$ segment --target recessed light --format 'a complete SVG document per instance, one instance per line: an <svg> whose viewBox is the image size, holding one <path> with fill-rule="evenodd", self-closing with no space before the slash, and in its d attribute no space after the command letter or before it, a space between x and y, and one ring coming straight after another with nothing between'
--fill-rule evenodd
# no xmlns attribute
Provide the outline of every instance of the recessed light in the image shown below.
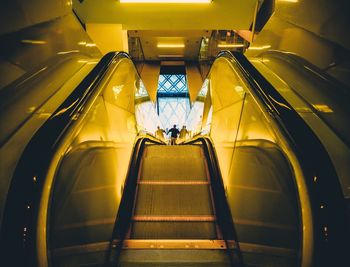
<svg viewBox="0 0 350 267"><path fill-rule="evenodd" d="M182 58L185 56L183 55L158 55L159 58Z"/></svg>
<svg viewBox="0 0 350 267"><path fill-rule="evenodd" d="M21 40L21 43L30 44L41 44L39 45L43 44L45 44L48 42L41 40L34 40L24 39L26 40Z"/></svg>
<svg viewBox="0 0 350 267"><path fill-rule="evenodd" d="M218 46L216 47L223 48L235 48L244 47L244 44L218 44Z"/></svg>
<svg viewBox="0 0 350 267"><path fill-rule="evenodd" d="M186 46L183 44L157 44L157 47L160 48L183 48Z"/></svg>
<svg viewBox="0 0 350 267"><path fill-rule="evenodd" d="M212 2L212 0L120 0L120 3L159 3L164 4L168 3L183 4L183 3L187 4L208 4Z"/></svg>
<svg viewBox="0 0 350 267"><path fill-rule="evenodd" d="M249 50L261 50L271 48L271 45L265 45L263 46L252 46L247 49Z"/></svg>

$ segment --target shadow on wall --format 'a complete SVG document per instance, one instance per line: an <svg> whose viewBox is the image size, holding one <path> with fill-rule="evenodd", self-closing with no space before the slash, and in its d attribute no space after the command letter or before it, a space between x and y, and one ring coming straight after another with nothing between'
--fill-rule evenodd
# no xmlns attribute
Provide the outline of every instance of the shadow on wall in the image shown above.
<svg viewBox="0 0 350 267"><path fill-rule="evenodd" d="M15 32L7 33L0 37L0 90L7 85L19 78L23 75L34 70L40 66L42 66L54 58L67 56L69 54L83 54L92 57L100 57L101 53L87 35L73 13L61 17L28 27Z"/></svg>
<svg viewBox="0 0 350 267"><path fill-rule="evenodd" d="M245 54L250 57L255 56L269 49L288 51L297 54L326 72L345 84L350 85L350 38L348 34L348 25L350 25L350 19L347 14L350 12L350 2L345 0L326 0L321 2L316 0L293 1L275 0L275 12L267 23L255 39Z"/></svg>

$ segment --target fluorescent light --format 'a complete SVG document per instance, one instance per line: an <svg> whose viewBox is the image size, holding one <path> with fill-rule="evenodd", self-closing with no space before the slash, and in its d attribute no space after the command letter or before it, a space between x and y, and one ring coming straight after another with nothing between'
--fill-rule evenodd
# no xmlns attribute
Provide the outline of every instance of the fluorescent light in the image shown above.
<svg viewBox="0 0 350 267"><path fill-rule="evenodd" d="M69 50L71 51L67 51L57 52L58 55L70 54L71 53L77 53L81 51L77 50Z"/></svg>
<svg viewBox="0 0 350 267"><path fill-rule="evenodd" d="M160 48L183 48L186 46L183 44L157 44L157 47Z"/></svg>
<svg viewBox="0 0 350 267"><path fill-rule="evenodd" d="M24 39L26 40L21 40L21 43L34 44L45 44L48 42L41 40L32 40Z"/></svg>
<svg viewBox="0 0 350 267"><path fill-rule="evenodd" d="M244 47L244 44L218 44L218 46L216 47L223 48L235 48Z"/></svg>
<svg viewBox="0 0 350 267"><path fill-rule="evenodd" d="M256 46L258 47L252 46L247 49L249 50L261 50L271 48L271 45L266 45L264 46Z"/></svg>
<svg viewBox="0 0 350 267"><path fill-rule="evenodd" d="M185 56L183 55L158 55L159 58L182 58Z"/></svg>
<svg viewBox="0 0 350 267"><path fill-rule="evenodd" d="M120 0L120 3L159 3L164 4L168 3L183 4L181 3L190 4L208 4L212 2L212 0Z"/></svg>

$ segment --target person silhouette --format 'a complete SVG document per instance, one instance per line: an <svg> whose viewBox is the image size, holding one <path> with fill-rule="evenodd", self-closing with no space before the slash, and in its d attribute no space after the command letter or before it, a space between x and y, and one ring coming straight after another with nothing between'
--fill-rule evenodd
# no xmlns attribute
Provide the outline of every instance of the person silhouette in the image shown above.
<svg viewBox="0 0 350 267"><path fill-rule="evenodd" d="M167 135L170 131L171 135L171 140L170 144L172 145L176 145L176 140L178 136L180 133L180 131L176 128L176 124L175 124L172 126L174 127L168 130Z"/></svg>
<svg viewBox="0 0 350 267"><path fill-rule="evenodd" d="M157 126L157 131L156 129L155 136L159 139L164 140L164 136L165 130L160 128L160 126Z"/></svg>
<svg viewBox="0 0 350 267"><path fill-rule="evenodd" d="M187 129L186 130L186 126L183 126L181 130L180 129L179 139L180 137L181 141L184 141L186 138L188 133L189 133Z"/></svg>

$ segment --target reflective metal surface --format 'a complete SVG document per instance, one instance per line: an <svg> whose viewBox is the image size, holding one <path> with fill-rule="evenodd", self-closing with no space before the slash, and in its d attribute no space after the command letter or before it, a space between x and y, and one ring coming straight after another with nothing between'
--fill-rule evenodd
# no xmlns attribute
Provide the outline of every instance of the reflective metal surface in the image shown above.
<svg viewBox="0 0 350 267"><path fill-rule="evenodd" d="M80 55L81 56L66 57L56 61L50 68L46 68L36 76L31 76L17 82L13 87L5 89L0 92L1 98L1 113L0 130L1 128L0 166L2 171L0 174L1 187L0 216L2 224L2 218L5 202L13 174L24 149L34 134L49 118L58 107L69 95L91 70L96 64L96 62Z"/></svg>
<svg viewBox="0 0 350 267"><path fill-rule="evenodd" d="M275 51L271 51L263 54L259 58L251 59L251 61L258 69L275 87L304 119L317 135L326 148L336 169L342 185L344 196L349 199L350 195L350 177L349 179L350 165L347 163L350 162L350 129L348 123L350 112L348 102L350 98L349 89L343 84L339 83L324 72L302 59L293 54Z"/></svg>
<svg viewBox="0 0 350 267"><path fill-rule="evenodd" d="M345 84L350 85L350 74L349 60L350 38L348 32L350 4L348 0L276 0L274 13L261 31L256 36L246 53L247 56L255 56L267 50L271 49L294 53L310 62Z"/></svg>
<svg viewBox="0 0 350 267"><path fill-rule="evenodd" d="M10 83L26 74L26 78L33 76L45 66L49 69L55 65L58 60L64 59L68 55L83 55L89 57L99 58L101 55L95 44L90 39L82 28L74 14L70 13L67 15L9 33L0 36L0 70L2 75L0 77L0 90L6 85L11 86Z"/></svg>

